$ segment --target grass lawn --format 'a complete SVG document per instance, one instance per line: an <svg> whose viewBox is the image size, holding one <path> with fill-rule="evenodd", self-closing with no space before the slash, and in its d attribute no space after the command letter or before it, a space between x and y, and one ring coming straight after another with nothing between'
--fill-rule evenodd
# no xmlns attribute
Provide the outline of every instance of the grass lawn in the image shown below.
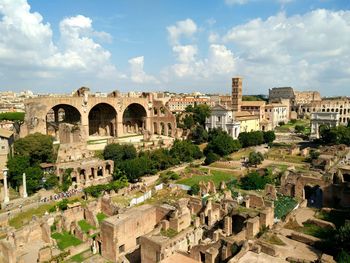
<svg viewBox="0 0 350 263"><path fill-rule="evenodd" d="M82 243L82 241L67 232L62 232L64 233L54 233L50 236L53 238L57 240L57 244L59 248L59 249L63 250L71 246L76 246Z"/></svg>
<svg viewBox="0 0 350 263"><path fill-rule="evenodd" d="M275 130L277 132L289 132L294 129L296 125L301 125L305 126L306 130L305 132L306 132L311 129L309 128L310 124L310 121L308 120L299 119L294 122L291 122L291 121L284 125L276 127Z"/></svg>
<svg viewBox="0 0 350 263"><path fill-rule="evenodd" d="M242 157L248 157L250 153L254 151L253 149L249 148L246 148L242 149L238 151L231 154L230 156L234 161L238 161L242 159Z"/></svg>
<svg viewBox="0 0 350 263"><path fill-rule="evenodd" d="M88 233L90 229L95 229L97 228L91 225L85 220L80 220L78 223L78 224L83 232L86 233Z"/></svg>
<svg viewBox="0 0 350 263"><path fill-rule="evenodd" d="M18 214L13 218L9 221L9 225L16 228L17 229L21 227L31 221L33 216L41 217L46 213L44 212L49 211L50 208L54 206L52 203L50 204L44 204L38 207L39 208L34 208L24 212Z"/></svg>
<svg viewBox="0 0 350 263"><path fill-rule="evenodd" d="M96 215L96 216L99 223L100 224L103 220L107 218L108 216L102 212L101 212Z"/></svg>
<svg viewBox="0 0 350 263"><path fill-rule="evenodd" d="M237 180L237 175L227 172L216 170L211 169L211 174L209 175L195 175L189 178L181 179L177 181L178 184L182 184L190 186L197 184L201 181L207 182L211 180L215 183L216 186L219 186L220 182L223 181L227 182L233 180Z"/></svg>
<svg viewBox="0 0 350 263"><path fill-rule="evenodd" d="M319 238L324 239L328 237L333 231L333 229L329 228L323 228L311 223L306 222L302 224L304 225L303 226L300 230L302 233L313 236Z"/></svg>
<svg viewBox="0 0 350 263"><path fill-rule="evenodd" d="M297 201L295 200L291 197L279 195L277 200L276 200L274 204L275 206L274 212L276 217L279 219L283 218L286 215L291 211L292 211L297 204Z"/></svg>
<svg viewBox="0 0 350 263"><path fill-rule="evenodd" d="M324 239L334 234L334 230L330 228L323 228L316 225L312 223L308 222L304 222L303 225L304 226L299 226L297 222L295 220L291 220L285 225L285 229L286 228L309 235L322 239Z"/></svg>

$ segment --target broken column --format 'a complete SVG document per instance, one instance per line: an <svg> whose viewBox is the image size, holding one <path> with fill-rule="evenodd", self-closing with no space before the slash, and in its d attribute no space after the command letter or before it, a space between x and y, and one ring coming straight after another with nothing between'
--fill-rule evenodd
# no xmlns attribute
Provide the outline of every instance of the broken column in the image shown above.
<svg viewBox="0 0 350 263"><path fill-rule="evenodd" d="M3 173L4 185L4 203L8 203L9 201L9 195L8 191L7 178L8 169L4 168L6 169L3 169Z"/></svg>
<svg viewBox="0 0 350 263"><path fill-rule="evenodd" d="M23 198L27 198L28 197L26 183L26 175L27 174L23 173L23 179L22 177L23 181Z"/></svg>

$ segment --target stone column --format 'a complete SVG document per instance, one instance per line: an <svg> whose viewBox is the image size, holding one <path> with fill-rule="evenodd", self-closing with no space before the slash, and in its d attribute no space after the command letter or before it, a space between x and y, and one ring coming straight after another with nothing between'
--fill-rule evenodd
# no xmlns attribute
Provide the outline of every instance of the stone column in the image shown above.
<svg viewBox="0 0 350 263"><path fill-rule="evenodd" d="M106 175L106 167L104 164L102 167L102 177L105 177Z"/></svg>
<svg viewBox="0 0 350 263"><path fill-rule="evenodd" d="M28 197L26 183L26 175L27 174L23 173L23 179L22 177L23 181L23 198L27 198Z"/></svg>
<svg viewBox="0 0 350 263"><path fill-rule="evenodd" d="M3 169L3 173L4 185L4 203L8 203L9 201L9 195L8 191L7 178L8 169Z"/></svg>
<svg viewBox="0 0 350 263"><path fill-rule="evenodd" d="M232 218L230 216L226 216L224 220L224 230L227 236L233 235L232 234Z"/></svg>

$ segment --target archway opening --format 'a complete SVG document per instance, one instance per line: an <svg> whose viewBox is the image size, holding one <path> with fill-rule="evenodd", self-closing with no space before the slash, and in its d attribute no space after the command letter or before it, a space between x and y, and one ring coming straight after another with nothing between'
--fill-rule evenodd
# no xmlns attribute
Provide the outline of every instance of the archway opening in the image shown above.
<svg viewBox="0 0 350 263"><path fill-rule="evenodd" d="M310 207L322 208L323 202L323 192L319 185L314 186L306 185L304 188L305 198L307 201L307 206Z"/></svg>
<svg viewBox="0 0 350 263"><path fill-rule="evenodd" d="M145 108L141 105L137 103L131 103L125 110L123 114L123 127L124 133L135 134L142 134L142 130L146 129L146 120L147 114Z"/></svg>
<svg viewBox="0 0 350 263"><path fill-rule="evenodd" d="M52 135L55 139L61 143L68 143L72 142L79 141L80 134L81 130L81 115L78 109L73 106L66 104L58 104L51 108L46 115L46 129L47 135Z"/></svg>
<svg viewBox="0 0 350 263"><path fill-rule="evenodd" d="M350 182L350 174L346 173L344 174L343 175L344 182Z"/></svg>
<svg viewBox="0 0 350 263"><path fill-rule="evenodd" d="M117 126L117 113L115 109L110 105L106 103L99 103L92 108L89 113L88 120L89 118L89 135L92 136L110 136L115 137L117 133L116 134Z"/></svg>
<svg viewBox="0 0 350 263"><path fill-rule="evenodd" d="M167 136L171 137L172 135L172 124L170 123L166 124L168 125L168 132Z"/></svg>
<svg viewBox="0 0 350 263"><path fill-rule="evenodd" d="M237 234L242 231L246 224L245 225L246 218L237 214L232 216L232 230L234 234Z"/></svg>

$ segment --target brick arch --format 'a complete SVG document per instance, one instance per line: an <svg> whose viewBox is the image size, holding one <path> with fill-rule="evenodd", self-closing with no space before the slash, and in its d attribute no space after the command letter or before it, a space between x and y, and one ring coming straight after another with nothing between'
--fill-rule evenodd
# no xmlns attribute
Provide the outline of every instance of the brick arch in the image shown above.
<svg viewBox="0 0 350 263"><path fill-rule="evenodd" d="M118 114L115 108L110 104L105 102L96 103L93 107L91 107L88 113L88 117L89 135L110 136L116 136L117 132L117 118Z"/></svg>

